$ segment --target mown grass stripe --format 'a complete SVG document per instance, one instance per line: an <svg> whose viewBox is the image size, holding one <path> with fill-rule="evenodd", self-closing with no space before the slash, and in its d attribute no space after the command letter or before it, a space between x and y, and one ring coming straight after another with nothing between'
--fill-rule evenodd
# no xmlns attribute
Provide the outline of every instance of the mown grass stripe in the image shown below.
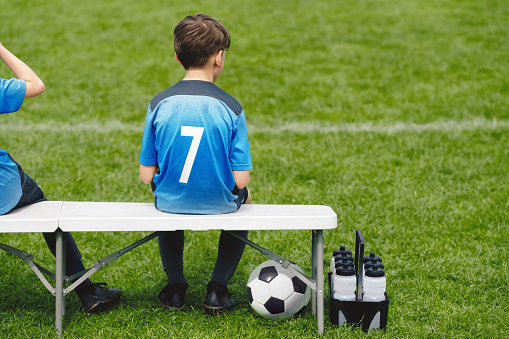
<svg viewBox="0 0 509 339"><path fill-rule="evenodd" d="M404 122L384 123L375 123L371 122L357 123L304 122L294 122L279 124L262 124L250 123L248 127L250 134L275 134L284 132L301 134L322 133L378 133L387 134L411 132L425 132L429 131L444 132L479 130L509 130L509 120L490 120L478 118L478 119L461 121L453 120L426 123L422 124ZM39 132L91 132L105 133L117 131L130 132L143 132L143 124L137 123L125 123L118 121L96 122L92 121L73 124L65 123L62 124L53 122L43 123L32 123L22 120L0 125L0 131L5 132L24 132L28 131Z"/></svg>

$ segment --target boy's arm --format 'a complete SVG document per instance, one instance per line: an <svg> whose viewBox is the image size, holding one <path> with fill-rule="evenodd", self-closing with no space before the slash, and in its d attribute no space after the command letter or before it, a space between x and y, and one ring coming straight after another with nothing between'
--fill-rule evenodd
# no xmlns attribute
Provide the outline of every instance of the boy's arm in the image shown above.
<svg viewBox="0 0 509 339"><path fill-rule="evenodd" d="M45 86L41 80L27 65L8 50L0 43L0 57L5 63L13 72L18 79L25 80L26 84L26 89L25 98L32 97L42 94L45 90Z"/></svg>
<svg viewBox="0 0 509 339"><path fill-rule="evenodd" d="M157 164L149 166L141 165L140 163L140 177L145 184L151 184L155 175L156 174L158 170L158 166Z"/></svg>
<svg viewBox="0 0 509 339"><path fill-rule="evenodd" d="M234 178L236 186L240 189L244 188L245 187L249 184L249 171L232 171Z"/></svg>

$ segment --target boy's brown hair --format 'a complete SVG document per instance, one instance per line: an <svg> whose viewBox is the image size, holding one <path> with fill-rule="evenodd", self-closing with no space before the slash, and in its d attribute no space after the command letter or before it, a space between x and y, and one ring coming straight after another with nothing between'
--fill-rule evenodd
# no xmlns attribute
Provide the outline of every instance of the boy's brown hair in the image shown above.
<svg viewBox="0 0 509 339"><path fill-rule="evenodd" d="M185 69L192 68L198 68L204 66L212 55L221 50L225 51L229 48L231 39L228 29L216 19L208 15L200 13L188 16L177 24L174 30L174 35L173 39L174 49L179 60Z"/></svg>

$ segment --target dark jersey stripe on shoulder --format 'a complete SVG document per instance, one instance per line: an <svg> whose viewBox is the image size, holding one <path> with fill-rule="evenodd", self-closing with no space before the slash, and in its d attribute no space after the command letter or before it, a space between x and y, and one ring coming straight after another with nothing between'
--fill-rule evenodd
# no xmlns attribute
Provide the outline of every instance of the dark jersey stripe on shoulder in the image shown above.
<svg viewBox="0 0 509 339"><path fill-rule="evenodd" d="M150 103L150 109L153 111L160 102L172 96L181 95L187 95L206 96L215 98L223 102L238 116L242 113L242 108L239 102L229 94L211 82L196 80L188 80L184 81L181 81L155 96Z"/></svg>

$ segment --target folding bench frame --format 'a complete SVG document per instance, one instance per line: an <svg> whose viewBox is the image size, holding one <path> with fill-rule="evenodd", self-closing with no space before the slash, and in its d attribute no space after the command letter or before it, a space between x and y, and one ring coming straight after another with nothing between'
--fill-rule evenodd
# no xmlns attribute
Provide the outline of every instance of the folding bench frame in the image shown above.
<svg viewBox="0 0 509 339"><path fill-rule="evenodd" d="M65 258L66 243L64 233L59 227L56 231L56 263L55 274L37 264L33 260L33 256L25 252L7 245L0 244L0 248L9 253L14 255L27 262L47 289L56 297L55 321L57 334L62 335L62 320L66 310L65 300L65 296L74 289L86 279L109 263L119 258L126 253L156 237L160 232L155 232L132 244L120 250L116 251L104 258L93 263L92 267L71 276L65 276L65 265L66 267ZM297 276L312 289L312 312L316 314L318 331L321 334L324 330L324 292L323 251L323 230L312 230L312 276L311 278L295 269L295 264L288 260L260 246L245 238L239 236L233 233L230 234L263 254L268 258L273 260ZM43 274L45 274L55 281L55 288L51 285ZM68 287L65 286L74 279L78 279Z"/></svg>

